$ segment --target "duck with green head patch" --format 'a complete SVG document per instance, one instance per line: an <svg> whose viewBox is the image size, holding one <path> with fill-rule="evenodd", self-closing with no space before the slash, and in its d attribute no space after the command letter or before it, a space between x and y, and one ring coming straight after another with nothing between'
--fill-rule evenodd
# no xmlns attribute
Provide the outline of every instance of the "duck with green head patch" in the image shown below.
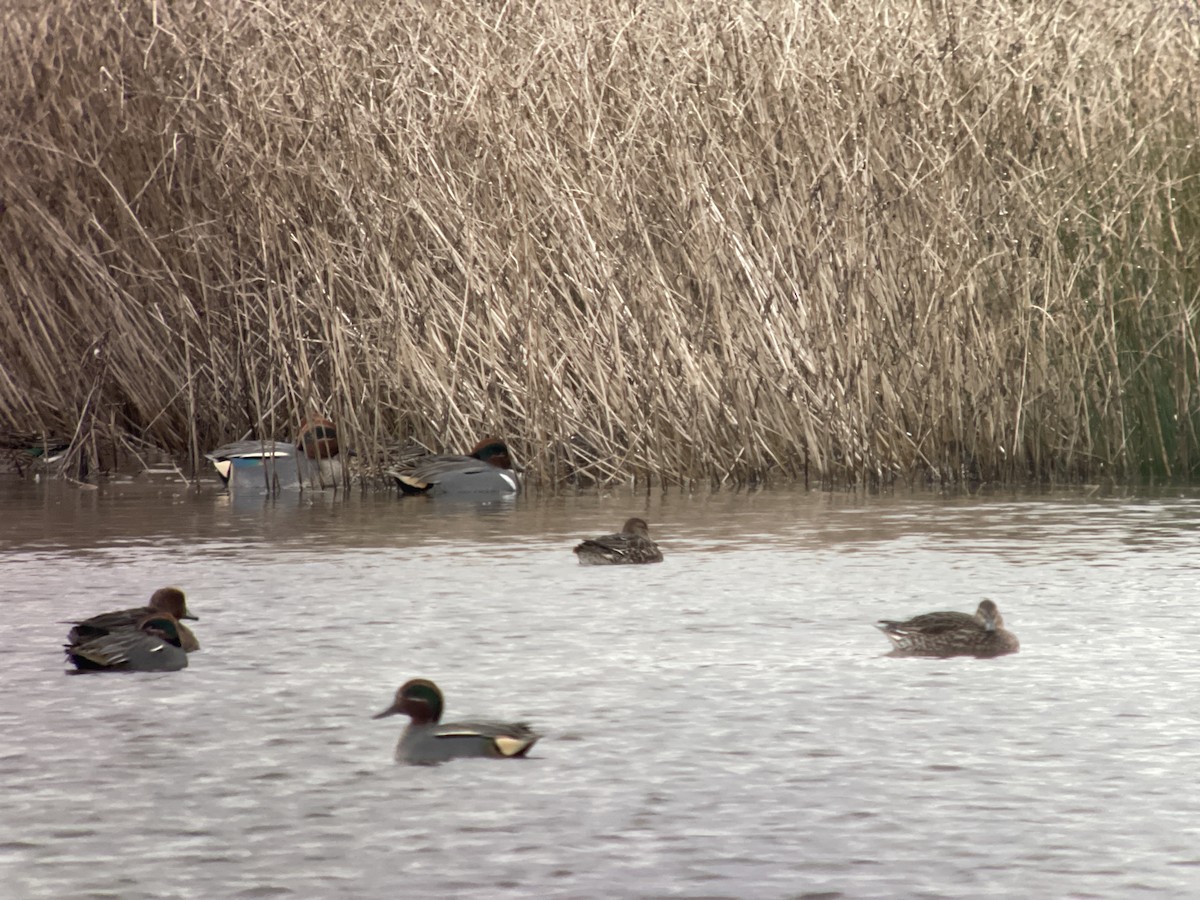
<svg viewBox="0 0 1200 900"><path fill-rule="evenodd" d="M440 723L445 701L440 690L430 679L410 679L399 688L391 706L373 717L379 719L399 714L408 715L411 721L402 734L395 751L395 757L398 762L421 765L435 764L458 758L511 758L524 757L541 736L524 723L510 723L482 720L453 723Z"/></svg>
<svg viewBox="0 0 1200 900"><path fill-rule="evenodd" d="M133 630L146 618L160 612L167 614L175 620L186 619L198 621L198 617L188 611L185 592L175 587L164 587L155 591L146 606L108 612L74 623L68 635L68 647L74 647L114 632ZM176 621L182 647L187 653L199 650L200 646L194 632Z"/></svg>
<svg viewBox="0 0 1200 900"><path fill-rule="evenodd" d="M206 454L226 486L232 491L239 489L260 491L287 488L311 489L338 488L345 478L337 426L325 417L302 418L297 439L291 443L272 440L240 440L222 446ZM354 455L352 450L345 455Z"/></svg>
<svg viewBox="0 0 1200 900"><path fill-rule="evenodd" d="M582 565L644 564L662 562L663 556L657 544L649 537L647 524L642 518L632 517L625 522L620 533L607 535L582 541L573 550Z"/></svg>
<svg viewBox="0 0 1200 900"><path fill-rule="evenodd" d="M79 644L65 648L67 658L79 671L173 671L188 667L188 655L181 645L179 630L182 626L170 614L158 612L138 623L137 628L116 630Z"/></svg>
<svg viewBox="0 0 1200 900"><path fill-rule="evenodd" d="M427 494L431 496L444 495L464 497L480 497L514 495L519 491L519 483L508 446L502 439L485 437L468 455L428 455L416 458L399 467L388 472L405 495Z"/></svg>
<svg viewBox="0 0 1200 900"><path fill-rule="evenodd" d="M0 471L14 471L22 477L36 466L44 467L62 460L70 449L70 442L64 439L3 429L0 433ZM81 458L81 466L85 462Z"/></svg>
<svg viewBox="0 0 1200 900"><path fill-rule="evenodd" d="M979 605L974 615L953 611L941 611L919 615L905 621L881 620L875 624L893 643L892 656L950 657L955 656L973 656L979 658L990 658L1017 652L1019 648L1019 642L1015 634L1005 629L1003 620L995 603L986 598Z"/></svg>

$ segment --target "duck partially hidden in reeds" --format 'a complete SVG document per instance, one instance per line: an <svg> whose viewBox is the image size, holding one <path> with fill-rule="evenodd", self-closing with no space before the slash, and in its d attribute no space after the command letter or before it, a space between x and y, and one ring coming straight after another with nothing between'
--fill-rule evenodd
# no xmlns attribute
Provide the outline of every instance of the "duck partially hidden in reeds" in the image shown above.
<svg viewBox="0 0 1200 900"><path fill-rule="evenodd" d="M432 765L458 758L523 758L541 737L525 723L511 723L483 720L449 723L440 723L444 705L443 695L436 684L428 679L410 679L398 689L392 705L372 718L379 719L399 714L406 714L412 720L402 734L395 751L396 762L418 765Z"/></svg>
<svg viewBox="0 0 1200 900"><path fill-rule="evenodd" d="M620 533L606 535L582 541L573 550L582 565L644 564L661 562L663 558L660 548L649 536L647 523L642 518L632 517L625 522Z"/></svg>
<svg viewBox="0 0 1200 900"><path fill-rule="evenodd" d="M69 651L81 645L117 632L136 630L142 622L159 613L165 614L174 620L182 649L187 652L193 652L201 648L194 633L177 620L186 619L198 621L198 617L188 611L185 592L176 587L164 587L155 591L146 606L108 612L74 623L68 634L66 647Z"/></svg>
<svg viewBox="0 0 1200 900"><path fill-rule="evenodd" d="M1019 642L1015 634L1005 629L1003 620L995 603L986 598L979 605L974 615L953 611L941 611L919 615L905 621L881 620L875 624L893 643L892 656L946 657L959 656L973 656L979 658L990 658L1017 652L1019 648Z"/></svg>
<svg viewBox="0 0 1200 900"><path fill-rule="evenodd" d="M241 487L264 490L288 488L335 488L342 483L344 476L337 426L331 421L323 418L303 419L296 442L283 442L272 440L241 440L224 445L206 454L224 483L232 490Z"/></svg>
<svg viewBox="0 0 1200 900"><path fill-rule="evenodd" d="M1 429L0 434L0 472L12 471L23 477L28 472L39 466L47 466L62 459L70 448L70 443L66 439L30 433Z"/></svg>
<svg viewBox="0 0 1200 900"><path fill-rule="evenodd" d="M87 641L65 647L66 658L80 671L174 671L188 667L188 655L181 645L180 624L169 613L157 612L139 622L135 628L113 630Z"/></svg>
<svg viewBox="0 0 1200 900"><path fill-rule="evenodd" d="M395 481L404 495L421 494L463 496L499 496L516 494L520 487L509 449L503 440L496 438L484 438L466 455L426 455L411 460L387 472Z"/></svg>

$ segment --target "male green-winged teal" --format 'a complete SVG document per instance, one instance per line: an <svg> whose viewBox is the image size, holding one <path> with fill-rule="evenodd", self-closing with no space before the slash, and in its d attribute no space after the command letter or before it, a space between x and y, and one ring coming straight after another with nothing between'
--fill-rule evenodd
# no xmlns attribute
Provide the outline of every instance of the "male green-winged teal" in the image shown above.
<svg viewBox="0 0 1200 900"><path fill-rule="evenodd" d="M541 736L524 723L506 723L483 720L454 723L440 723L444 705L442 693L433 681L418 678L409 680L399 688L392 706L372 717L378 719L402 713L409 716L411 721L402 734L395 751L396 762L423 765L431 765L457 758L479 757L510 758L525 756Z"/></svg>
<svg viewBox="0 0 1200 900"><path fill-rule="evenodd" d="M186 619L198 621L198 617L188 611L184 592L177 587L164 587L155 591L146 606L104 613L73 624L67 638L69 649L115 632L134 630L147 618L157 613L166 613L175 620ZM196 636L190 629L176 621L176 626L182 648L186 653L201 649Z"/></svg>
<svg viewBox="0 0 1200 900"><path fill-rule="evenodd" d="M509 449L504 441L496 438L486 438L478 443L468 455L429 455L417 458L398 468L388 471L404 494L450 495L463 497L512 495L518 492L519 484Z"/></svg>
<svg viewBox="0 0 1200 900"><path fill-rule="evenodd" d="M188 667L188 654L182 647L179 630L182 626L169 613L157 612L142 620L135 628L115 630L78 644L64 647L67 658L79 671L173 671Z"/></svg>
<svg viewBox="0 0 1200 900"><path fill-rule="evenodd" d="M232 490L241 489L274 490L284 488L336 488L343 482L343 468L337 428L329 419L313 418L302 420L298 438L294 443L271 440L243 440L224 445L206 454L225 484Z"/></svg>
<svg viewBox="0 0 1200 900"><path fill-rule="evenodd" d="M59 461L70 448L70 442L64 439L31 433L0 429L0 471L14 471L22 477L36 466L46 466Z"/></svg>
<svg viewBox="0 0 1200 900"><path fill-rule="evenodd" d="M955 656L972 656L980 658L991 658L1019 651L1019 642L1015 634L1005 629L1003 620L995 603L985 598L979 605L974 615L953 611L941 611L919 615L905 621L882 620L874 624L893 642L892 656L950 657Z"/></svg>
<svg viewBox="0 0 1200 900"><path fill-rule="evenodd" d="M649 538L647 523L642 518L632 517L625 522L620 533L584 540L573 549L581 565L658 563L664 558L657 544Z"/></svg>

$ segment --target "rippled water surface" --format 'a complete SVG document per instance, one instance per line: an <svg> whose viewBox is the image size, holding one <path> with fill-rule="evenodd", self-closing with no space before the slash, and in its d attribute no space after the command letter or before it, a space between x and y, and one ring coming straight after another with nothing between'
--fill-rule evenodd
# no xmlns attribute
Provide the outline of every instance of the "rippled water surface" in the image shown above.
<svg viewBox="0 0 1200 900"><path fill-rule="evenodd" d="M8 482L0 485L4 691L0 692L0 895L6 898L469 897L1111 897L1200 895L1200 702L1195 595L1200 502L1193 493L1100 498L1082 495L872 496L794 492L536 497L485 507L361 495L233 502L214 487L111 485L96 491ZM166 583L186 588L203 649L181 673L66 677L60 651L66 620L141 602ZM461 761L434 768L396 766L391 757L403 721L370 719L411 676L433 677L446 693L448 719L475 715L528 720L546 734L528 761ZM871 621L943 608L967 610L990 595L1022 642L1021 654L989 661L892 659ZM664 564L630 569L579 567L569 549L579 537L610 531L631 514L645 517L665 550Z"/></svg>

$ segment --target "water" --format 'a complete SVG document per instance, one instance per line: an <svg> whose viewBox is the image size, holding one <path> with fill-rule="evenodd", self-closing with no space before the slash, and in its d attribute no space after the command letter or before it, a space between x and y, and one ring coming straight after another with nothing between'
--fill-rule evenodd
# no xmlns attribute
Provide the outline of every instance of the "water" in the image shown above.
<svg viewBox="0 0 1200 900"><path fill-rule="evenodd" d="M0 894L7 898L472 897L1071 897L1195 896L1200 890L1200 797L1194 786L1200 738L1194 597L1200 502L1194 494L1099 499L1080 494L869 497L789 491L647 498L622 492L472 507L387 497L233 502L217 490L123 484L92 491L6 483L0 490L4 692L0 693ZM187 589L203 649L182 673L66 677L59 649L69 619L139 602L167 583ZM432 769L392 763L402 719L372 720L404 679L430 676L445 690L448 719L476 715L529 720L546 734L529 761L461 761ZM871 621L943 608L968 610L990 595L1022 642L1021 654L988 661L891 659ZM647 518L667 557L662 565L627 569L579 567L569 549L579 537L610 531L631 514Z"/></svg>

